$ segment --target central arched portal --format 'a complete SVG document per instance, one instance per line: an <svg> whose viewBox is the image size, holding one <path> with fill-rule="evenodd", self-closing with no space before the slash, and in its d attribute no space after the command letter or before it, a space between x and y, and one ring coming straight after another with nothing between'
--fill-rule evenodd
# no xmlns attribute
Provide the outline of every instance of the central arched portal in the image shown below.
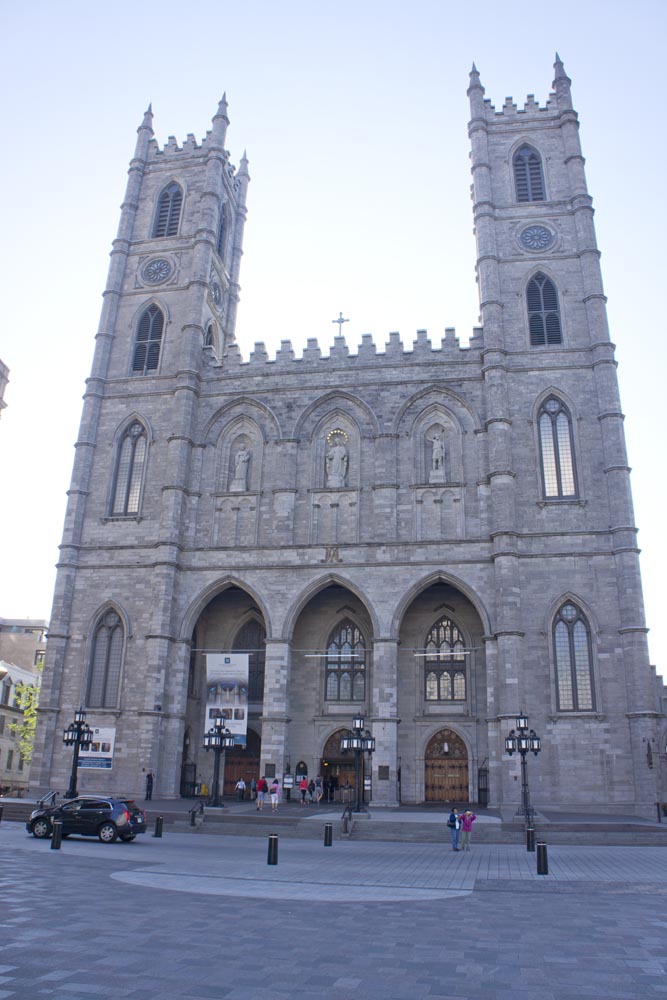
<svg viewBox="0 0 667 1000"><path fill-rule="evenodd" d="M430 802L454 802L463 803L469 801L469 776L467 748L462 738L450 729L444 728L433 735L427 745L425 755L425 801Z"/></svg>

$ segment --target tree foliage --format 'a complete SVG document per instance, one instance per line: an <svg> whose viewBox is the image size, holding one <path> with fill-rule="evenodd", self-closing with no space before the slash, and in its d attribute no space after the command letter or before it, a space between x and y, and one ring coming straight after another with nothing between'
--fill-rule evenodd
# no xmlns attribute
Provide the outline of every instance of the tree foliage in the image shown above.
<svg viewBox="0 0 667 1000"><path fill-rule="evenodd" d="M21 757L27 767L32 760L37 722L37 712L40 688L38 684L30 684L20 681L15 688L15 704L22 712L22 718L20 722L11 723L9 728L16 739Z"/></svg>

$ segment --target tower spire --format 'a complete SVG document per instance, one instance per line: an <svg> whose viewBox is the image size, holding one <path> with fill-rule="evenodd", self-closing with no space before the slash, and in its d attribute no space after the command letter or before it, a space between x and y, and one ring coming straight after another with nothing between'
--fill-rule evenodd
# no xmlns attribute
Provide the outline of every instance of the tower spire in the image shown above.
<svg viewBox="0 0 667 1000"><path fill-rule="evenodd" d="M480 80L480 75L474 62L469 75L470 81L467 93L470 101L471 115L472 118L484 116L484 97L485 91Z"/></svg>
<svg viewBox="0 0 667 1000"><path fill-rule="evenodd" d="M229 125L228 109L228 105L225 91L218 105L217 111L212 120L212 135L223 147L226 139L226 132Z"/></svg>
<svg viewBox="0 0 667 1000"><path fill-rule="evenodd" d="M560 110L567 110L572 109L571 88L570 90L571 81L565 71L563 63L557 51L555 54L553 87L555 91L557 99L557 103Z"/></svg>

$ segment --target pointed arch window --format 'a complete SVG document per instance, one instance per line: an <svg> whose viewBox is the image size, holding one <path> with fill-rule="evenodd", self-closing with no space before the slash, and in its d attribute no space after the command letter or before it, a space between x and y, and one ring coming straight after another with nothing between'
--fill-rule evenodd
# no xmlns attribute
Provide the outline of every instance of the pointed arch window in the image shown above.
<svg viewBox="0 0 667 1000"><path fill-rule="evenodd" d="M578 495L574 453L574 446L572 424L570 413L560 399L551 395L541 406L538 419L544 499L562 499L573 498Z"/></svg>
<svg viewBox="0 0 667 1000"><path fill-rule="evenodd" d="M424 671L424 697L427 702L461 702L466 700L467 680L465 643L462 634L457 626L447 617L443 617L434 624L427 635L425 646Z"/></svg>
<svg viewBox="0 0 667 1000"><path fill-rule="evenodd" d="M164 316L161 310L155 305L151 305L141 315L138 325L132 364L132 375L144 375L158 369L164 323Z"/></svg>
<svg viewBox="0 0 667 1000"><path fill-rule="evenodd" d="M216 251L219 257L224 260L228 228L224 207L220 211L220 216L216 247Z"/></svg>
<svg viewBox="0 0 667 1000"><path fill-rule="evenodd" d="M248 653L249 662L248 691L248 700L252 703L263 702L264 693L266 632L263 624L252 617L242 626L233 642L233 651Z"/></svg>
<svg viewBox="0 0 667 1000"><path fill-rule="evenodd" d="M553 345L562 344L562 335L560 313L557 290L554 284L545 274L538 272L529 282L527 286L527 305L531 346Z"/></svg>
<svg viewBox="0 0 667 1000"><path fill-rule="evenodd" d="M208 325L207 325L204 337L204 347L215 347L215 325L210 321Z"/></svg>
<svg viewBox="0 0 667 1000"><path fill-rule="evenodd" d="M124 629L119 615L111 609L105 613L98 622L94 631L89 668L89 675L86 702L88 708L115 708L118 704L124 640Z"/></svg>
<svg viewBox="0 0 667 1000"><path fill-rule="evenodd" d="M554 656L556 668L557 702L559 711L586 711L595 709L593 680L590 626L583 612L572 602L568 601L559 610L555 618L553 630Z"/></svg>
<svg viewBox="0 0 667 1000"><path fill-rule="evenodd" d="M124 433L118 445L111 512L112 516L136 515L139 511L143 484L147 446L147 437L145 427L138 421L134 421Z"/></svg>
<svg viewBox="0 0 667 1000"><path fill-rule="evenodd" d="M351 620L343 620L332 632L327 644L325 675L325 697L327 701L364 701L366 693L366 672L367 654L365 640L359 628Z"/></svg>
<svg viewBox="0 0 667 1000"><path fill-rule="evenodd" d="M181 187L174 182L164 189L159 198L153 233L153 238L168 237L177 235L179 226L183 196Z"/></svg>
<svg viewBox="0 0 667 1000"><path fill-rule="evenodd" d="M545 200L545 190L541 156L534 148L526 144L522 146L514 155L513 164L516 198L518 202L536 202Z"/></svg>

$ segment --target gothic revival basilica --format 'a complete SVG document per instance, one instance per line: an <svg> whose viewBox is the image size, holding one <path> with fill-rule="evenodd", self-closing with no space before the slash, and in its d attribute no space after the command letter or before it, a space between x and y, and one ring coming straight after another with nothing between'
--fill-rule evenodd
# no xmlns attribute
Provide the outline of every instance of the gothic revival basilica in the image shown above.
<svg viewBox="0 0 667 1000"><path fill-rule="evenodd" d="M463 348L452 330L436 342L421 330L410 344L393 334L380 346L369 336L351 350L340 335L325 354L312 339L298 358L287 340L272 359L259 343L245 361L234 338L249 175L245 157L236 168L226 152L227 104L223 97L205 139L156 145L150 109L138 130L87 388L68 503L49 639L35 771L41 787L65 788L72 757L61 736L80 704L93 728L112 734L113 754L105 768L80 770L79 789L140 794L148 768L156 771L160 798L187 795L211 776L212 760L204 751L207 653L249 654L247 746L227 752L225 792L243 775L323 774L339 785L356 777L340 738L361 714L377 748L366 764L374 806L457 800L514 810L520 800L519 760L505 754L505 738L522 710L542 739L542 752L530 769L534 806L655 815L655 802L667 798L663 772L666 725L662 684L649 664L635 528L613 345L610 341L593 219L569 80L557 56L553 91L546 103L491 105L473 66L469 88L473 206L482 323Z"/></svg>

